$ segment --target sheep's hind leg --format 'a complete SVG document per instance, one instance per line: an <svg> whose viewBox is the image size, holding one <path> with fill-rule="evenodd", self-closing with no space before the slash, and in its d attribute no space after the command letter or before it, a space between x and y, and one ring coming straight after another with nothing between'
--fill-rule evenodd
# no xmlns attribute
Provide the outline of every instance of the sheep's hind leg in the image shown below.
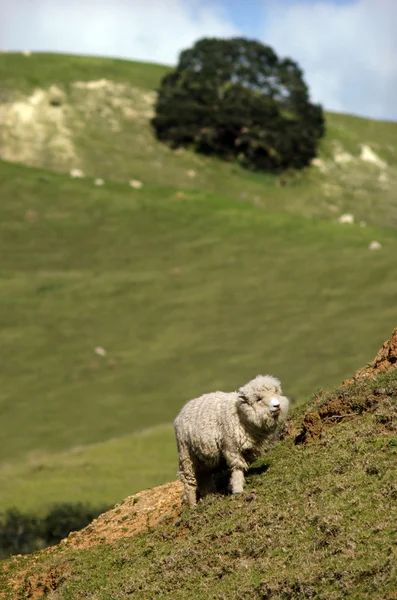
<svg viewBox="0 0 397 600"><path fill-rule="evenodd" d="M186 482L184 484L185 495L185 499L188 506L188 507L192 507L196 505L197 503L197 486Z"/></svg>
<svg viewBox="0 0 397 600"><path fill-rule="evenodd" d="M183 483L184 487L184 494L186 503L190 507L197 505L197 480L194 466L190 455L185 455L180 457L179 464L179 480Z"/></svg>

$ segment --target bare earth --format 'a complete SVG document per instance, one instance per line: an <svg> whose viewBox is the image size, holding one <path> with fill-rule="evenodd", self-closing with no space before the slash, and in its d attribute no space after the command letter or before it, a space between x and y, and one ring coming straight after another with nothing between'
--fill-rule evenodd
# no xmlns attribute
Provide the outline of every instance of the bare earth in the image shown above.
<svg viewBox="0 0 397 600"><path fill-rule="evenodd" d="M64 548L86 548L95 544L110 543L123 537L128 537L134 534L152 529L165 517L178 517L182 506L182 491L183 487L180 482L176 481L150 489L142 491L130 497L107 512L101 515L85 528L78 532L73 532L61 543Z"/></svg>

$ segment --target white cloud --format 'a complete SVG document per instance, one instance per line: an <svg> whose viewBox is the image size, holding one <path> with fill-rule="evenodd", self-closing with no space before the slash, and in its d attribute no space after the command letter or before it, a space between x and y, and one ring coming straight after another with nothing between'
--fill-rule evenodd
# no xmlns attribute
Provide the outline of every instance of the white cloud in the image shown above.
<svg viewBox="0 0 397 600"><path fill-rule="evenodd" d="M323 103L327 109L365 115L377 118L388 118L397 119L397 37L395 33L397 22L397 0L360 0L347 4L334 4L330 2L312 2L292 1L288 5L270 0L266 4L266 20L263 41L272 46L279 55L291 56L302 67L314 101Z"/></svg>
<svg viewBox="0 0 397 600"><path fill-rule="evenodd" d="M302 66L314 101L320 102L328 109L381 118L397 119L397 37L394 33L397 22L397 0L357 0L347 3L334 0L262 0L266 10L262 41L272 46L279 55L290 56ZM176 63L179 52L204 36L226 37L243 34L232 22L231 15L237 23L242 10L231 0L0 0L0 47L12 50L54 51L119 57L171 64ZM243 10L250 10L250 0L247 0Z"/></svg>
<svg viewBox="0 0 397 600"><path fill-rule="evenodd" d="M0 12L2 19L0 26L0 47L10 50L20 50L51 51L110 56L174 64L180 51L201 37L210 36L227 37L240 34L216 2L205 2L197 0L19 0L0 0Z"/></svg>

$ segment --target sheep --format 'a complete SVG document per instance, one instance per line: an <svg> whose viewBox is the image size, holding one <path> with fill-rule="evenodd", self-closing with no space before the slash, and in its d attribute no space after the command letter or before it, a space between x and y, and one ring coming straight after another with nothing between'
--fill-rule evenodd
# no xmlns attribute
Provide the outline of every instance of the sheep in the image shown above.
<svg viewBox="0 0 397 600"><path fill-rule="evenodd" d="M372 241L369 245L368 249L372 251L376 251L381 249L382 247L381 243L377 241Z"/></svg>
<svg viewBox="0 0 397 600"><path fill-rule="evenodd" d="M135 189L141 189L143 187L143 183L141 181L137 180L130 180L129 183L130 187L134 188Z"/></svg>
<svg viewBox="0 0 397 600"><path fill-rule="evenodd" d="M342 224L353 224L354 222L354 216L351 214L347 213L342 215L338 218L338 222Z"/></svg>
<svg viewBox="0 0 397 600"><path fill-rule="evenodd" d="M184 498L189 507L195 506L198 499L216 491L212 475L226 466L230 471L229 489L233 494L242 493L244 484L244 473L252 462L258 458L271 443L276 441L279 425L286 420L289 405L289 401L282 393L280 381L271 375L259 375L235 392L226 393L221 391L205 394L186 403L174 421L179 463L178 475L184 486Z"/></svg>
<svg viewBox="0 0 397 600"><path fill-rule="evenodd" d="M79 169L75 168L70 170L70 177L73 178L83 178L84 176L83 172Z"/></svg>

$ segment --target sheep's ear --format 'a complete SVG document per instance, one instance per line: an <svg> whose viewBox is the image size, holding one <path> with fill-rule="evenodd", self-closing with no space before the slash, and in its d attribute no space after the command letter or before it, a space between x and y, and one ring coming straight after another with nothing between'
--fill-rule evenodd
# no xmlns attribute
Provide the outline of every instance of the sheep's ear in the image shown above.
<svg viewBox="0 0 397 600"><path fill-rule="evenodd" d="M275 387L276 393L279 393L277 394L282 395L282 391L281 384L278 380L276 380Z"/></svg>
<svg viewBox="0 0 397 600"><path fill-rule="evenodd" d="M248 398L243 391L239 390L238 394L239 400L243 403L248 403Z"/></svg>

